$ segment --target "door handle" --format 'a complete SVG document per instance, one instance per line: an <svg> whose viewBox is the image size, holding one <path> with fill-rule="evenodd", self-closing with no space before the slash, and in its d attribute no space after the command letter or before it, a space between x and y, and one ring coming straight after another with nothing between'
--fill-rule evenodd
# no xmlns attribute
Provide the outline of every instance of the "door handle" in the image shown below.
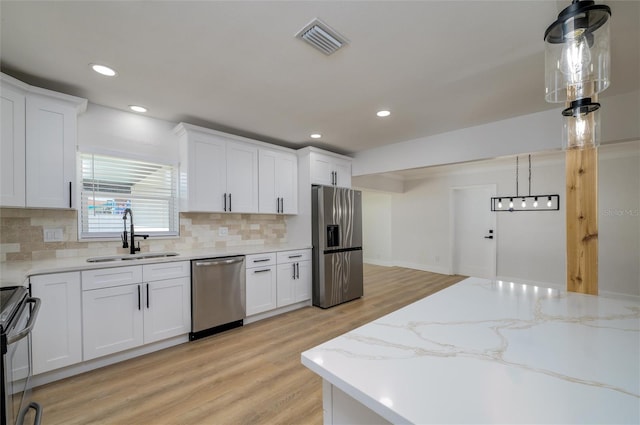
<svg viewBox="0 0 640 425"><path fill-rule="evenodd" d="M226 213L227 209L227 195L228 194L224 193L224 210Z"/></svg>
<svg viewBox="0 0 640 425"><path fill-rule="evenodd" d="M493 239L493 235L490 235L488 236L483 237L486 239Z"/></svg>

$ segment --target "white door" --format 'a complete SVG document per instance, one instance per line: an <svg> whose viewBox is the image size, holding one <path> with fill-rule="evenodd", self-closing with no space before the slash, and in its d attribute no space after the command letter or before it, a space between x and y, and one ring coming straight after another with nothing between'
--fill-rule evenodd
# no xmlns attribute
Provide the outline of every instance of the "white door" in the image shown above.
<svg viewBox="0 0 640 425"><path fill-rule="evenodd" d="M301 261L297 263L297 265L294 294L295 302L305 301L311 299L312 291L311 293L312 281L312 261Z"/></svg>
<svg viewBox="0 0 640 425"><path fill-rule="evenodd" d="M189 207L190 211L211 212L224 211L224 198L227 183L226 178L227 174L226 161L226 144L222 141L195 134L190 142L191 157L189 163Z"/></svg>
<svg viewBox="0 0 640 425"><path fill-rule="evenodd" d="M1 118L0 127L0 205L11 207L25 207L25 95L3 85L0 94L0 114Z"/></svg>
<svg viewBox="0 0 640 425"><path fill-rule="evenodd" d="M486 278L494 278L496 274L496 221L495 214L490 209L490 199L495 193L495 185L451 188L452 224L452 272L456 274Z"/></svg>
<svg viewBox="0 0 640 425"><path fill-rule="evenodd" d="M83 304L83 335L84 361L143 345L143 322L142 285L138 284L84 291L82 292Z"/></svg>
<svg viewBox="0 0 640 425"><path fill-rule="evenodd" d="M82 361L82 340L81 283L79 272L68 272L34 276L30 278L32 296L42 299L42 305L32 335L33 374L37 374L78 363Z"/></svg>
<svg viewBox="0 0 640 425"><path fill-rule="evenodd" d="M295 274L294 263L287 263L283 264L278 264L277 269L277 307L281 307L295 303Z"/></svg>
<svg viewBox="0 0 640 425"><path fill-rule="evenodd" d="M144 290L144 344L188 333L190 331L191 319L190 277L181 277L146 283Z"/></svg>
<svg viewBox="0 0 640 425"><path fill-rule="evenodd" d="M226 150L227 166L227 212L252 213L258 212L258 152L257 148L247 144L228 142Z"/></svg>
<svg viewBox="0 0 640 425"><path fill-rule="evenodd" d="M31 95L26 100L26 207L63 208L72 208L74 204L74 194L79 190L75 187L76 135L77 112L74 107L65 105L50 99Z"/></svg>

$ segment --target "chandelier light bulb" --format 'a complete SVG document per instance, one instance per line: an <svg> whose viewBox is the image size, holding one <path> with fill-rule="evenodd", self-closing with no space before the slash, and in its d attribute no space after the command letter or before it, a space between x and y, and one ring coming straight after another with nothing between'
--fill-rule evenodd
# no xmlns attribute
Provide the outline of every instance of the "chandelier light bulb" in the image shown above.
<svg viewBox="0 0 640 425"><path fill-rule="evenodd" d="M498 202L498 208L501 209L503 207L501 197Z"/></svg>
<svg viewBox="0 0 640 425"><path fill-rule="evenodd" d="M536 208L538 207L538 199L536 196L534 199L533 207Z"/></svg>
<svg viewBox="0 0 640 425"><path fill-rule="evenodd" d="M510 198L509 208L513 208L514 204L513 203L513 198Z"/></svg>
<svg viewBox="0 0 640 425"><path fill-rule="evenodd" d="M524 197L523 196L521 206L522 208L526 208L526 201Z"/></svg>
<svg viewBox="0 0 640 425"><path fill-rule="evenodd" d="M552 206L552 204L551 197L548 197L547 207L551 208Z"/></svg>

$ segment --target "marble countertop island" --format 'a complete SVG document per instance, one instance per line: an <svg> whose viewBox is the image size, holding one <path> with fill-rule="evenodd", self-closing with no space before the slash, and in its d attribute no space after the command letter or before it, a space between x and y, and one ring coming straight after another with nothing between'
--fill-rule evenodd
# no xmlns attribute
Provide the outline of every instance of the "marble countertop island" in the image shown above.
<svg viewBox="0 0 640 425"><path fill-rule="evenodd" d="M638 300L585 295L514 283L470 278L393 313L302 353L302 363L324 379L325 423L340 422L334 417L332 421L327 388L335 388L378 416L392 423L473 423L640 424L640 304Z"/></svg>

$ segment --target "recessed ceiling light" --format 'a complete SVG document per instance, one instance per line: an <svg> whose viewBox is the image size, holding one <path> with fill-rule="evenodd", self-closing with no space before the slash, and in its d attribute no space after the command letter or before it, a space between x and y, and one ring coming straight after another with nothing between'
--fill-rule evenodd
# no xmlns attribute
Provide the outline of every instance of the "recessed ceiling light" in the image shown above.
<svg viewBox="0 0 640 425"><path fill-rule="evenodd" d="M311 134L310 137L314 139L318 139L322 137L322 135L318 133L313 133L315 134Z"/></svg>
<svg viewBox="0 0 640 425"><path fill-rule="evenodd" d="M147 112L147 108L143 107L144 106L134 105L130 105L129 108L134 111L142 113Z"/></svg>
<svg viewBox="0 0 640 425"><path fill-rule="evenodd" d="M386 117L390 115L391 114L390 111L386 110L380 110L382 111L378 111L376 115L379 117Z"/></svg>
<svg viewBox="0 0 640 425"><path fill-rule="evenodd" d="M96 72L102 75L107 76L117 76L117 72L113 69L107 66L98 64L90 64L91 68Z"/></svg>

